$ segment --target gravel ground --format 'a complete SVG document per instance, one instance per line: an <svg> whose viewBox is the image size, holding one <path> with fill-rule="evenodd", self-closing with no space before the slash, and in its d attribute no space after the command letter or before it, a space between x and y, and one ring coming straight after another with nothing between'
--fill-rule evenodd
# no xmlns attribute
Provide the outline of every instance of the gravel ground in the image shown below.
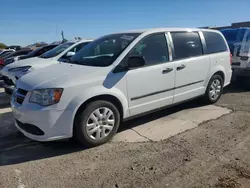
<svg viewBox="0 0 250 188"><path fill-rule="evenodd" d="M26 138L15 129L12 122L12 114L7 109L4 114L0 116L0 187L7 188L51 187L56 188L71 187L82 188L106 187L110 188L135 187L168 187L179 188L183 187L187 188L210 187L226 187L230 188L241 187L250 188L250 103L249 92L241 88L230 86L217 104L219 106L226 107L232 109L232 113L223 116L218 119L206 122L193 129L180 134L163 141L157 142L127 143L110 143L91 149L84 148L70 141L45 143L34 142ZM191 103L185 104L166 110L175 111L179 108L186 108L199 101L192 101ZM4 110L8 106L6 97L1 96L0 110ZM146 117L141 117L139 121L143 118L147 118L158 117L160 112L158 112ZM127 122L124 126L134 125L137 119L132 122Z"/></svg>

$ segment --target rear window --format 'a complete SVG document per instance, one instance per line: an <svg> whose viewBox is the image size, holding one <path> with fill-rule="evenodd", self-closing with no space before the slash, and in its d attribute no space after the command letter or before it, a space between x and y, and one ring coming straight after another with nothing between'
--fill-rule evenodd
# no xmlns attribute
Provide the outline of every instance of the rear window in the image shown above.
<svg viewBox="0 0 250 188"><path fill-rule="evenodd" d="M174 52L175 54L174 59L180 59L192 57L197 56L199 56L203 54L203 51L201 41L198 33L196 32L174 32L172 33L171 33L174 46Z"/></svg>
<svg viewBox="0 0 250 188"><path fill-rule="evenodd" d="M223 30L221 31L224 36L225 37L227 41L236 41L237 39L237 30L235 29L231 30Z"/></svg>
<svg viewBox="0 0 250 188"><path fill-rule="evenodd" d="M221 52L228 51L227 45L226 44L223 38L220 34L215 32L203 31L204 39L205 37L207 51L205 52L208 54Z"/></svg>

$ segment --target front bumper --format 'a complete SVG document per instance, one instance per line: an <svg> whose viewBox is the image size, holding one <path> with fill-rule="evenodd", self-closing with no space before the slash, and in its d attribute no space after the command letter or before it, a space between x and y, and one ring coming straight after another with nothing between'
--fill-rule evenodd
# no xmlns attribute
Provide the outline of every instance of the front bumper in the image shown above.
<svg viewBox="0 0 250 188"><path fill-rule="evenodd" d="M16 103L13 95L11 101L11 106L15 120L15 124L18 130L24 134L27 137L33 140L40 141L50 141L62 139L71 138L73 134L73 110L57 110L55 105L47 107L42 107L36 104L31 103L27 102L30 94L28 93L24 100L22 104ZM39 134L39 129L42 134Z"/></svg>

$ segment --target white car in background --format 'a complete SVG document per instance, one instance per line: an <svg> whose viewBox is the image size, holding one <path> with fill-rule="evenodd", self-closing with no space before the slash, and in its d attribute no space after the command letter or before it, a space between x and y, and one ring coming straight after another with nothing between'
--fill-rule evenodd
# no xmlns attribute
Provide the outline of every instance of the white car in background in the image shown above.
<svg viewBox="0 0 250 188"><path fill-rule="evenodd" d="M14 52L16 51L13 49L0 49L0 56L4 55L5 53Z"/></svg>
<svg viewBox="0 0 250 188"><path fill-rule="evenodd" d="M38 141L48 141L75 137L80 143L90 146L95 146L105 143L113 137L122 121L163 107L170 106L201 96L210 103L214 103L219 100L224 87L230 83L232 73L230 61L230 52L226 41L220 31L200 29L163 28L133 31L113 34L102 37L94 41L84 48L71 58L69 63L61 63L38 70L24 76L17 81L17 85L12 95L11 102L16 126L25 136Z"/></svg>
<svg viewBox="0 0 250 188"><path fill-rule="evenodd" d="M93 40L80 40L82 41L77 41L67 42L56 47L51 50L48 51L41 55L42 56L21 60L13 63L6 66L0 71L3 76L5 92L9 94L11 94L15 86L16 80L17 80L24 75L35 70L40 69L46 67L50 65L56 64L60 62L66 62L77 52L92 41Z"/></svg>

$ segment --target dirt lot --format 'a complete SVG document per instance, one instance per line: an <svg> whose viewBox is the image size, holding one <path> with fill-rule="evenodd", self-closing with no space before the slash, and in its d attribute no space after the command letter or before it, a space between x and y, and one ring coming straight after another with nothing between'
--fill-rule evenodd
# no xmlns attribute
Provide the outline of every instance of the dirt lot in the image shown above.
<svg viewBox="0 0 250 188"><path fill-rule="evenodd" d="M12 123L13 119L8 107L8 98L0 93L0 110L2 110L2 115L0 115L0 187L7 188L51 187L55 188L70 187L80 187L84 188L91 187L106 187L110 188L135 187L174 187L172 188L225 187L231 188L238 187L250 188L250 93L241 88L234 86L225 89L225 93L217 105L231 109L231 113L223 116L215 120L208 121L199 125L199 126L163 141L156 142L126 143L109 143L99 147L88 149L81 147L70 141L64 142L40 143L31 141L18 132ZM132 124L134 126L141 121L151 121L165 115L167 110L168 114L184 108L190 108L194 105L203 105L195 101L168 109L125 123L123 129L129 128Z"/></svg>

